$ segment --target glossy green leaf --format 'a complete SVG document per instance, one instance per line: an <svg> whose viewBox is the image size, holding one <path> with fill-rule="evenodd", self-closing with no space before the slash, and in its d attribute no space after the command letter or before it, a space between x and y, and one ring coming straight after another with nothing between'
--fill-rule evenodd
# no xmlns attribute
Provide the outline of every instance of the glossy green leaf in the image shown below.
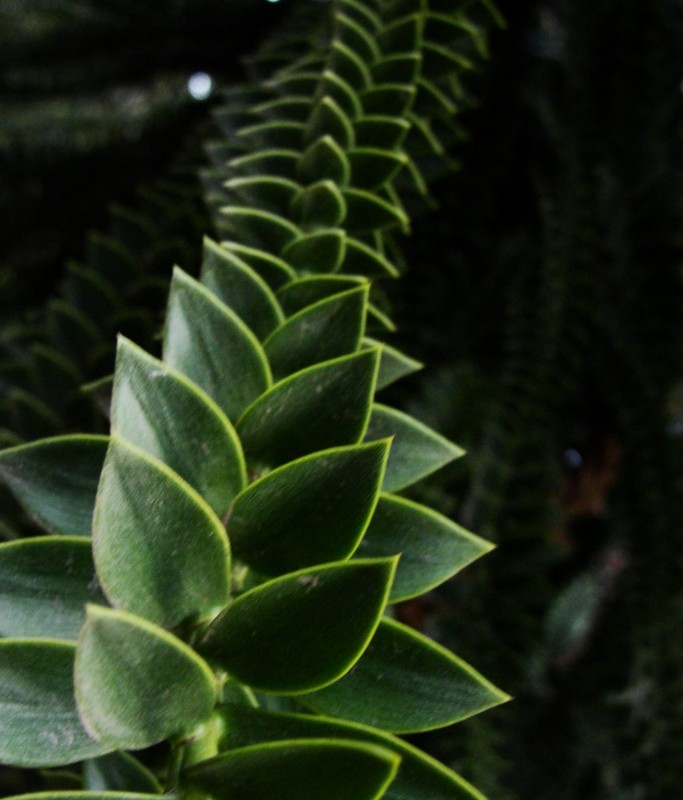
<svg viewBox="0 0 683 800"><path fill-rule="evenodd" d="M349 150L347 154L351 168L351 184L355 187L372 190L378 189L392 179L407 164L407 157L401 153L379 148L362 147Z"/></svg>
<svg viewBox="0 0 683 800"><path fill-rule="evenodd" d="M276 575L321 563L345 559L355 550L369 522L378 497L389 447L388 440L364 445L355 445L316 453L280 467L249 486L235 501L230 510L228 527L231 544L237 556L259 572L268 575Z"/></svg>
<svg viewBox="0 0 683 800"><path fill-rule="evenodd" d="M0 476L30 515L44 528L52 533L83 536L90 536L97 487L108 443L107 436L69 435L42 440L0 451Z"/></svg>
<svg viewBox="0 0 683 800"><path fill-rule="evenodd" d="M383 405L377 404L373 406L366 436L369 440L395 436L389 460L383 489L387 492L395 492L407 487L463 455L464 451L459 447L446 439L432 429L408 415Z"/></svg>
<svg viewBox="0 0 683 800"><path fill-rule="evenodd" d="M118 347L111 417L113 432L166 464L192 486L209 504L216 513L221 515L246 482L246 469L239 440L228 419L208 396L184 376L121 337Z"/></svg>
<svg viewBox="0 0 683 800"><path fill-rule="evenodd" d="M357 351L365 326L365 318L369 286L364 285L319 301L292 316L265 341L264 348L275 378L281 378L311 365Z"/></svg>
<svg viewBox="0 0 683 800"><path fill-rule="evenodd" d="M397 554L401 555L390 597L390 602L400 602L428 591L454 575L460 570L492 549L492 544L470 533L447 518L426 507L399 497L384 494L379 501L365 535L356 554L363 557L381 557Z"/></svg>
<svg viewBox="0 0 683 800"><path fill-rule="evenodd" d="M252 247L261 248L274 253L279 253L286 244L298 235L297 227L284 217L280 215L254 208L238 206L227 206L220 209L220 217L218 225L220 234L229 238L237 238Z"/></svg>
<svg viewBox="0 0 683 800"><path fill-rule="evenodd" d="M330 180L339 185L344 185L348 182L350 175L350 167L347 159L342 149L330 135L325 135L308 147L301 158L298 170L298 175L302 182L306 184L321 180Z"/></svg>
<svg viewBox="0 0 683 800"><path fill-rule="evenodd" d="M444 648L404 625L384 618L363 657L349 673L332 685L300 698L301 702L321 713L366 724L396 733L410 733L440 728L462 720L508 700L509 696L499 690L468 665Z"/></svg>
<svg viewBox="0 0 683 800"><path fill-rule="evenodd" d="M369 337L364 337L363 342L367 347L381 346L381 352L380 365L377 384L377 390L381 389L391 384L405 376L421 369L423 365L419 362L387 344L379 342Z"/></svg>
<svg viewBox="0 0 683 800"><path fill-rule="evenodd" d="M40 640L7 640L0 640L0 762L7 765L30 767L64 765L105 753L112 748L91 738L81 724L74 697L73 680L75 645L67 642Z"/></svg>
<svg viewBox="0 0 683 800"><path fill-rule="evenodd" d="M268 364L259 342L239 317L205 288L180 270L176 269L172 280L163 345L163 360L202 388L233 421L244 411L244 409L267 389L270 383L270 374Z"/></svg>
<svg viewBox="0 0 683 800"><path fill-rule="evenodd" d="M152 773L130 754L125 752L113 752L95 759L89 759L83 763L83 777L84 785L88 791L96 791L105 792L109 791L139 793L153 795L162 793L162 787Z"/></svg>
<svg viewBox="0 0 683 800"><path fill-rule="evenodd" d="M391 149L400 147L411 128L410 122L403 118L381 114L365 115L358 118L354 124L357 146L380 147Z"/></svg>
<svg viewBox="0 0 683 800"><path fill-rule="evenodd" d="M375 250L359 240L347 237L345 256L340 271L348 274L361 275L371 278L376 276L381 277L395 277L399 274L397 268L387 259Z"/></svg>
<svg viewBox="0 0 683 800"><path fill-rule="evenodd" d="M222 183L221 190L231 206L241 204L255 207L278 214L286 214L292 199L301 188L297 183L287 178L269 175L250 175L252 176L234 178Z"/></svg>
<svg viewBox="0 0 683 800"><path fill-rule="evenodd" d="M79 537L38 537L0 544L0 637L17 638L43 638L76 639L83 620L85 603L106 603L97 583L89 540Z"/></svg>
<svg viewBox="0 0 683 800"><path fill-rule="evenodd" d="M243 245L234 241L221 242L221 247L237 256L251 267L274 291L282 285L295 278L297 273L283 260L265 251Z"/></svg>
<svg viewBox="0 0 683 800"><path fill-rule="evenodd" d="M292 281L281 288L278 293L278 299L287 315L292 315L308 306L332 295L358 287L367 283L364 278L353 276L327 275L317 275L315 276L306 276ZM382 346L377 342L368 345L374 347Z"/></svg>
<svg viewBox="0 0 683 800"><path fill-rule="evenodd" d="M85 623L78 641L74 672L77 702L81 717L88 730L101 741L121 749L139 749L147 747L175 735L186 734L209 717L216 700L216 685L214 676L206 664L183 642L160 628L130 614L88 605Z"/></svg>
<svg viewBox="0 0 683 800"><path fill-rule="evenodd" d="M297 272L320 273L333 272L337 270L344 260L346 244L345 232L341 229L333 229L314 232L303 235L292 241L283 251L283 256Z"/></svg>
<svg viewBox="0 0 683 800"><path fill-rule="evenodd" d="M337 446L357 443L363 438L367 425L379 361L379 350L366 350L309 367L288 377L276 384L249 408L238 422L237 428L248 460L273 467L309 453Z"/></svg>
<svg viewBox="0 0 683 800"><path fill-rule="evenodd" d="M395 775L400 759L389 750L372 745L348 741L333 742L322 739L272 742L236 749L198 764L186 771L184 776L189 783L202 789L218 800L301 800L375 800L380 797Z"/></svg>
<svg viewBox="0 0 683 800"><path fill-rule="evenodd" d="M93 549L99 579L107 597L116 606L144 617L162 626L173 627L188 618L205 615L228 600L229 546L222 524L201 496L164 464L116 437L112 437L102 475L93 524Z"/></svg>
<svg viewBox="0 0 683 800"><path fill-rule="evenodd" d="M307 130L307 139L312 142L327 135L332 137L341 148L345 149L352 145L354 140L354 134L353 127L347 115L337 103L330 97L325 96L317 102L309 120Z"/></svg>
<svg viewBox="0 0 683 800"><path fill-rule="evenodd" d="M302 229L308 231L320 228L333 228L339 226L343 221L346 215L346 204L341 192L333 181L323 180L310 185L301 191L294 199L292 205L292 211Z"/></svg>
<svg viewBox="0 0 683 800"><path fill-rule="evenodd" d="M346 226L353 233L373 231L396 225L407 227L409 221L404 212L393 204L385 200L378 195L359 189L345 188L342 192L347 207Z"/></svg>
<svg viewBox="0 0 683 800"><path fill-rule="evenodd" d="M327 685L339 678L358 660L377 627L388 596L395 569L396 559L381 559L334 563L299 571L266 583L241 595L212 622L199 645L199 651L238 680L258 690L286 694L296 694Z"/></svg>
<svg viewBox="0 0 683 800"><path fill-rule="evenodd" d="M208 239L204 239L201 282L220 300L232 309L256 335L259 339L263 339L285 320L277 300L264 279L239 257Z"/></svg>
<svg viewBox="0 0 683 800"><path fill-rule="evenodd" d="M228 749L243 747L264 742L304 738L347 739L375 744L387 748L400 756L401 761L398 773L383 796L383 800L485 800L481 794L457 774L449 770L436 760L398 738L386 733L364 725L301 714L271 712L255 708L245 708L229 704L218 709L225 722L225 740L222 744Z"/></svg>

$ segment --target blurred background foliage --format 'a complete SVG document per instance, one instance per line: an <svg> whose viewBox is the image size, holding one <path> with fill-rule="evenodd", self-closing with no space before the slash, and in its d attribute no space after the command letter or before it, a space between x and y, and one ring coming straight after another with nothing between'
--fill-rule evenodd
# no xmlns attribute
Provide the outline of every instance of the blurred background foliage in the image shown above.
<svg viewBox="0 0 683 800"><path fill-rule="evenodd" d="M683 423L681 262L683 243L683 4L677 0L510 0L498 4L508 25L492 32L490 62L470 80L464 121L469 140L455 153L461 167L433 187L438 210L418 216L406 246L409 271L387 291L400 327L395 342L429 366L393 399L467 448L469 455L419 491L465 525L498 543L497 551L427 598L403 607L404 619L438 637L518 699L440 735L419 736L420 744L452 764L495 800L655 800L677 797L683 784L683 592L681 476ZM203 70L218 88L243 77L240 59L285 22L294 0L168 0L152 6L122 0L18 1L0 5L0 426L5 443L96 423L78 387L108 374L115 330L123 329L143 343L154 342L167 274L174 260L191 270L200 234L211 225L196 176L203 162L200 142L217 136L208 117L220 89L199 101L187 91L190 77ZM123 274L116 303L91 275ZM25 522L9 509L2 535L12 537Z"/></svg>

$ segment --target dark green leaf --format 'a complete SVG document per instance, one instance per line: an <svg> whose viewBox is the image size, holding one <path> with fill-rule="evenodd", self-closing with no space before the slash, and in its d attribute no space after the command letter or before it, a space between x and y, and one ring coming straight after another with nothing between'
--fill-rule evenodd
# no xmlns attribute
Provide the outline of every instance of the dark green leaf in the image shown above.
<svg viewBox="0 0 683 800"><path fill-rule="evenodd" d="M365 318L369 286L364 285L319 301L292 316L265 341L264 348L275 378L279 379L311 365L356 351L360 344L365 325Z"/></svg>
<svg viewBox="0 0 683 800"><path fill-rule="evenodd" d="M356 443L362 439L367 425L379 361L379 350L367 350L310 367L279 382L255 402L240 419L237 427L247 458L261 464L275 466L303 455L336 446Z"/></svg>
<svg viewBox="0 0 683 800"><path fill-rule="evenodd" d="M340 147L345 149L353 144L354 136L353 127L347 115L331 97L323 97L317 103L308 123L307 132L308 141L314 141L326 135L331 136Z"/></svg>
<svg viewBox="0 0 683 800"><path fill-rule="evenodd" d="M283 256L297 272L306 272L323 273L336 271L344 260L346 241L344 230L338 229L336 230L325 230L304 235L299 237L290 243L283 251Z"/></svg>
<svg viewBox="0 0 683 800"><path fill-rule="evenodd" d="M270 174L292 179L296 178L296 172L300 154L297 150L282 149L265 149L232 159L228 165L231 174L244 176Z"/></svg>
<svg viewBox="0 0 683 800"><path fill-rule="evenodd" d="M336 77L343 79L348 85L357 91L365 89L372 83L370 71L362 59L350 48L338 40L334 40L331 45L329 55L329 64Z"/></svg>
<svg viewBox="0 0 683 800"><path fill-rule="evenodd" d="M234 178L226 182L222 182L221 189L231 205L241 204L255 207L278 214L286 214L292 199L301 187L291 179L268 175L254 175L252 176Z"/></svg>
<svg viewBox="0 0 683 800"><path fill-rule="evenodd" d="M250 247L232 241L221 243L221 247L234 254L249 265L267 284L274 291L282 285L296 277L294 270L283 260L265 251Z"/></svg>
<svg viewBox="0 0 683 800"><path fill-rule="evenodd" d="M186 771L185 778L218 800L319 800L374 800L381 797L396 773L400 759L390 751L376 746L347 741L307 740L273 742L236 749L199 764Z"/></svg>
<svg viewBox="0 0 683 800"><path fill-rule="evenodd" d="M85 603L89 602L106 603L95 578L95 570L89 541L79 537L37 537L0 545L0 637L76 639L83 620Z"/></svg>
<svg viewBox="0 0 683 800"><path fill-rule="evenodd" d="M92 527L92 517L99 478L108 444L107 436L69 435L42 440L0 451L0 476L30 515L44 528L52 533L83 536L90 536Z"/></svg>
<svg viewBox="0 0 683 800"><path fill-rule="evenodd" d="M323 96L327 95L331 96L346 113L349 117L353 120L362 113L362 107L357 93L345 78L341 75L336 73L333 70L327 69L323 72L321 84L321 92Z"/></svg>
<svg viewBox="0 0 683 800"><path fill-rule="evenodd" d="M318 301L335 294L363 285L367 282L362 278L354 276L324 275L303 277L290 282L281 288L278 293L278 298L286 314L291 315ZM368 346L375 347L381 346L379 342L373 342Z"/></svg>
<svg viewBox="0 0 683 800"><path fill-rule="evenodd" d="M286 694L294 694L330 684L346 672L359 658L371 639L383 612L395 569L396 559L383 559L334 563L304 570L275 579L241 595L211 624L199 647L200 652L223 668L238 680L258 690Z"/></svg>
<svg viewBox="0 0 683 800"><path fill-rule="evenodd" d="M360 97L363 107L363 114L368 115L379 114L394 115L398 117L405 116L413 103L416 92L415 85L399 83L383 83L368 89L362 92Z"/></svg>
<svg viewBox="0 0 683 800"><path fill-rule="evenodd" d="M292 210L303 230L309 231L318 228L333 228L339 226L343 221L346 215L346 205L343 197L335 182L328 180L323 180L306 187L295 198L292 205Z"/></svg>
<svg viewBox="0 0 683 800"><path fill-rule="evenodd" d="M33 793L18 795L4 799L7 800L158 800L158 796L154 795L131 792L93 791L45 791ZM168 794L164 796L169 800L175 800L175 795Z"/></svg>
<svg viewBox="0 0 683 800"><path fill-rule="evenodd" d="M248 487L235 501L231 508L228 526L231 543L236 555L258 571L267 575L276 575L321 563L345 559L355 550L369 522L378 497L388 450L388 441L379 441L372 444L338 448L313 454L274 470Z"/></svg>
<svg viewBox="0 0 683 800"><path fill-rule="evenodd" d="M235 420L245 408L265 391L271 383L268 364L259 342L239 317L205 288L180 270L175 269L171 286L164 338L163 354L165 362L185 375L207 392L231 420Z"/></svg>
<svg viewBox="0 0 683 800"><path fill-rule="evenodd" d="M216 681L208 666L183 642L160 628L132 615L90 605L77 647L74 675L78 707L85 726L102 741L119 749L139 749L147 747L175 735L186 734L209 717L216 700Z"/></svg>
<svg viewBox="0 0 683 800"><path fill-rule="evenodd" d="M397 269L389 260L372 248L358 240L347 237L345 255L341 271L348 274L360 275L371 278L376 276L383 277L389 276L395 277L399 274Z"/></svg>
<svg viewBox="0 0 683 800"><path fill-rule="evenodd" d="M91 738L81 724L74 697L73 678L75 645L57 641L1 640L0 645L0 762L7 765L28 767L64 765L105 753L112 748Z"/></svg>
<svg viewBox="0 0 683 800"><path fill-rule="evenodd" d="M414 483L463 455L464 451L422 423L410 416L383 405L377 404L373 406L366 436L371 440L394 436L383 489L388 492L398 491Z"/></svg>
<svg viewBox="0 0 683 800"><path fill-rule="evenodd" d="M135 758L127 752L116 752L85 761L83 767L83 776L84 784L87 790L105 792L109 791L153 794L160 794L163 790L154 775Z"/></svg>
<svg viewBox="0 0 683 800"><path fill-rule="evenodd" d="M279 253L286 244L298 235L298 230L294 224L282 216L258 209L238 206L227 206L220 209L220 216L218 227L222 237L236 238L250 246L263 249L273 253Z"/></svg>
<svg viewBox="0 0 683 800"><path fill-rule="evenodd" d="M256 335L259 339L263 339L284 321L284 316L276 299L265 280L244 261L236 255L206 238L204 244L201 277L201 282L220 300L232 309Z"/></svg>
<svg viewBox="0 0 683 800"><path fill-rule="evenodd" d="M390 749L401 757L399 772L383 796L383 800L485 800L481 794L458 775L445 767L436 760L398 738L370 727L354 723L300 714L270 712L255 708L247 709L229 704L218 709L225 720L226 750L271 741L306 738L345 739L371 743Z"/></svg>
<svg viewBox="0 0 683 800"><path fill-rule="evenodd" d="M352 185L359 188L373 190L378 189L392 179L407 163L407 157L401 153L379 148L362 147L349 150L347 154L351 168L351 176L350 181Z"/></svg>
<svg viewBox="0 0 683 800"><path fill-rule="evenodd" d="M391 384L405 376L421 369L423 365L419 362L413 359L396 349L385 343L380 342L368 337L364 337L363 342L367 347L381 346L381 354L380 365L377 384L377 390L381 389Z"/></svg>
<svg viewBox="0 0 683 800"><path fill-rule="evenodd" d="M229 548L223 526L207 504L195 491L164 464L114 436L106 458L93 522L93 548L99 579L106 594L112 604L142 616L160 625L173 627L189 617L205 615L228 600Z"/></svg>
<svg viewBox="0 0 683 800"><path fill-rule="evenodd" d="M419 54L407 52L394 54L377 61L372 67L373 82L377 84L413 84L419 76L422 60Z"/></svg>
<svg viewBox="0 0 683 800"><path fill-rule="evenodd" d="M343 151L334 139L329 135L325 135L308 147L301 158L298 171L299 176L303 183L308 184L320 180L330 180L339 185L344 185L348 182L350 175L350 167Z"/></svg>
<svg viewBox="0 0 683 800"><path fill-rule="evenodd" d="M347 188L341 191L347 206L346 227L353 233L374 231L395 225L407 226L409 221L404 212L393 204L385 200L379 196L363 190Z"/></svg>
<svg viewBox="0 0 683 800"><path fill-rule="evenodd" d="M112 406L112 431L166 464L192 486L209 504L216 513L221 515L246 482L246 470L239 440L230 422L212 400L191 381L120 336L117 357Z"/></svg>
<svg viewBox="0 0 683 800"><path fill-rule="evenodd" d="M452 576L465 566L491 550L493 545L467 531L431 509L400 497L384 495L380 498L369 526L357 552L360 557L379 557L397 554L401 555L390 598L391 602L398 602L421 594L430 590Z"/></svg>
<svg viewBox="0 0 683 800"><path fill-rule="evenodd" d="M378 147L393 149L401 146L411 127L409 122L405 119L384 114L365 115L358 118L354 124L357 146Z"/></svg>
<svg viewBox="0 0 683 800"><path fill-rule="evenodd" d="M322 713L359 722L397 733L407 733L436 729L459 721L506 701L510 698L488 682L471 667L444 648L405 626L384 618L363 657L349 673L332 685L300 698L305 704Z"/></svg>

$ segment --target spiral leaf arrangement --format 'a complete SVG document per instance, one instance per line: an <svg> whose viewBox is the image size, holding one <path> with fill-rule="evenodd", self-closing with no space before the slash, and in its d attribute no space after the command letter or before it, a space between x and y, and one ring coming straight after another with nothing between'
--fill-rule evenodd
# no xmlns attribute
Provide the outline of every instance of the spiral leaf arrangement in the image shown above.
<svg viewBox="0 0 683 800"><path fill-rule="evenodd" d="M208 795L218 800L422 798L481 798L480 793L455 774L396 736L451 725L508 698L455 655L394 619L391 605L428 591L489 550L489 544L400 492L462 454L459 448L408 415L375 401L376 392L419 366L412 359L366 335L366 327L391 325L371 300L370 278L398 273L388 254L391 232L409 225L400 197L407 178L421 192L429 154L440 156L460 89L458 76L483 42L480 27L465 14L479 4L340 0L332 8L330 31L319 46L266 78L232 91L220 119L229 138L213 153L223 161L208 177L224 242L205 241L199 281L176 267L170 286L160 360L120 335L113 386L110 436L64 435L1 451L0 474L31 515L52 535L0 544L3 596L0 639L0 762L14 766L48 768L83 762L74 790L22 796L79 800ZM167 765L154 767L160 748Z"/></svg>

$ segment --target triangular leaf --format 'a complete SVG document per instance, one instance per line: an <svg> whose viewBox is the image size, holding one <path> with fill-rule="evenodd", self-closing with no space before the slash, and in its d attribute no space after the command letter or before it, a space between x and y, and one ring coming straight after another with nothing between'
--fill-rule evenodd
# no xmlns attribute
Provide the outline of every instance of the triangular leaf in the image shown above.
<svg viewBox="0 0 683 800"><path fill-rule="evenodd" d="M108 438L103 436L69 435L42 440L0 451L0 476L30 515L44 528L52 533L83 536L90 536L92 527L92 517L99 478L108 444Z"/></svg>
<svg viewBox="0 0 683 800"><path fill-rule="evenodd" d="M283 256L297 272L304 272L323 273L336 271L344 261L346 242L345 232L341 229L334 229L330 230L323 230L303 235L292 241L283 251Z"/></svg>
<svg viewBox="0 0 683 800"><path fill-rule="evenodd" d="M338 679L358 660L378 625L389 591L395 568L396 559L382 559L329 564L304 570L275 579L241 595L212 622L199 645L199 651L240 681L258 690L286 694L302 693L314 687L325 686Z"/></svg>
<svg viewBox="0 0 683 800"><path fill-rule="evenodd" d="M231 241L221 242L221 247L234 254L249 265L268 285L273 291L277 290L280 286L295 278L297 273L283 260L265 251L250 247Z"/></svg>
<svg viewBox="0 0 683 800"><path fill-rule="evenodd" d="M396 733L411 733L439 728L459 721L506 701L510 698L487 681L471 667L444 648L400 623L384 619L363 656L349 673L332 685L300 698L302 702L319 712L371 725Z"/></svg>
<svg viewBox="0 0 683 800"><path fill-rule="evenodd" d="M235 420L244 409L268 388L270 381L269 367L259 342L239 317L200 284L176 268L172 281L164 337L163 360L198 384L212 398L231 420Z"/></svg>
<svg viewBox="0 0 683 800"><path fill-rule="evenodd" d="M339 226L343 221L346 215L346 205L342 194L333 181L323 180L310 185L301 191L294 199L292 205L292 211L302 229L308 231L323 228L333 228Z"/></svg>
<svg viewBox="0 0 683 800"><path fill-rule="evenodd" d="M355 276L325 275L307 276L292 281L281 288L278 293L278 299L287 315L291 315L318 301L330 296L356 287L366 283L365 279ZM375 347L381 346L377 341L368 346Z"/></svg>
<svg viewBox="0 0 683 800"><path fill-rule="evenodd" d="M86 727L103 742L120 749L139 749L147 747L175 735L186 734L209 717L216 701L216 681L208 666L183 642L160 628L132 615L95 606L89 606L77 647L74 676L79 711Z"/></svg>
<svg viewBox="0 0 683 800"><path fill-rule="evenodd" d="M79 537L36 537L0 545L0 638L43 638L76 639L83 620L85 603L106 603L96 581L90 541Z"/></svg>
<svg viewBox="0 0 683 800"><path fill-rule="evenodd" d="M405 376L421 369L423 365L419 362L387 344L379 342L366 336L362 342L369 347L378 346L382 346L377 386L378 390L384 388Z"/></svg>
<svg viewBox="0 0 683 800"><path fill-rule="evenodd" d="M236 555L259 572L268 575L276 575L313 565L347 558L356 548L369 522L378 497L388 450L388 441L381 441L366 445L356 445L324 451L284 465L252 484L237 497L230 510L228 526L231 544Z"/></svg>
<svg viewBox="0 0 683 800"><path fill-rule="evenodd" d="M106 595L114 605L142 616L160 625L172 627L191 617L204 615L227 601L229 574L229 547L223 526L204 500L168 467L117 437L112 438L102 474L93 523L93 547L98 576Z"/></svg>
<svg viewBox="0 0 683 800"><path fill-rule="evenodd" d="M95 759L89 759L83 763L83 778L85 787L90 791L98 791L105 792L109 791L139 793L149 794L153 795L162 793L162 788L154 775L135 758L127 752L114 752Z"/></svg>
<svg viewBox="0 0 683 800"><path fill-rule="evenodd" d="M302 182L306 184L312 183L318 180L330 180L339 185L347 184L350 176L350 167L344 152L331 135L325 135L309 146L302 156L298 169L298 175Z"/></svg>

